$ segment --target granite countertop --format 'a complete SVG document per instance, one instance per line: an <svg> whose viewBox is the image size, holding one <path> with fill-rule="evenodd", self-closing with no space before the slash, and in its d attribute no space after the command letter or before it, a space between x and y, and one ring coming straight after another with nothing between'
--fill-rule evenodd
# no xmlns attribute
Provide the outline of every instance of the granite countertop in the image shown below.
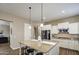
<svg viewBox="0 0 79 59"><path fill-rule="evenodd" d="M56 41L45 41L33 40L25 40L20 42L18 43L20 43L28 46L42 52L46 53L47 52L54 47L57 43Z"/></svg>
<svg viewBox="0 0 79 59"><path fill-rule="evenodd" d="M55 38L59 38L70 39L79 39L79 34L71 34L65 33L61 33L59 34L55 34L55 36L54 34Z"/></svg>

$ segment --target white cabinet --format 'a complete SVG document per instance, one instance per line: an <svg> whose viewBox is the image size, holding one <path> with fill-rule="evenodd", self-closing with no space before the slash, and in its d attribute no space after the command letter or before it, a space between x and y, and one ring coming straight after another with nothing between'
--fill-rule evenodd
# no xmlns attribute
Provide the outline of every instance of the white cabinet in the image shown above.
<svg viewBox="0 0 79 59"><path fill-rule="evenodd" d="M65 22L63 23L59 23L58 25L58 29L65 29L69 28L68 32L71 34L79 34L79 22L73 23Z"/></svg>
<svg viewBox="0 0 79 59"><path fill-rule="evenodd" d="M52 40L60 42L59 43L59 47L70 48L68 49L78 50L79 52L79 45L78 40L73 39L75 40L63 39L52 39Z"/></svg>
<svg viewBox="0 0 79 59"><path fill-rule="evenodd" d="M31 29L29 29L29 27L30 25L25 23L24 26L24 40L31 39Z"/></svg>
<svg viewBox="0 0 79 59"><path fill-rule="evenodd" d="M69 26L69 33L72 34L79 34L79 23L71 23Z"/></svg>
<svg viewBox="0 0 79 59"><path fill-rule="evenodd" d="M59 30L58 32L58 26L56 25L57 26L52 26L51 33L54 34L58 34Z"/></svg>
<svg viewBox="0 0 79 59"><path fill-rule="evenodd" d="M51 30L51 25L44 25L42 29L43 30Z"/></svg>
<svg viewBox="0 0 79 59"><path fill-rule="evenodd" d="M58 25L58 29L68 29L69 27L69 22L62 22L64 23L59 23Z"/></svg>

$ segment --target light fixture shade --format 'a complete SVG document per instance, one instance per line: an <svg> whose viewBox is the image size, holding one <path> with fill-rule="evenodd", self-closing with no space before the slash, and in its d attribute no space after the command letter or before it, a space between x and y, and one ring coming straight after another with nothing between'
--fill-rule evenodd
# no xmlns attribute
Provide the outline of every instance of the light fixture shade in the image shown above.
<svg viewBox="0 0 79 59"><path fill-rule="evenodd" d="M29 25L29 29L31 29L31 25Z"/></svg>
<svg viewBox="0 0 79 59"><path fill-rule="evenodd" d="M42 22L40 25L40 27L43 27L44 26Z"/></svg>

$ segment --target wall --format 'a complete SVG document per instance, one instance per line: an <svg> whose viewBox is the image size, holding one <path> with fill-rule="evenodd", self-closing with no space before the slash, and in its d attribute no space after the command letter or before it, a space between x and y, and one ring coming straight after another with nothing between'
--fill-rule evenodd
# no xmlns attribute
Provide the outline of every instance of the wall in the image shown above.
<svg viewBox="0 0 79 59"><path fill-rule="evenodd" d="M47 22L44 24L48 24L57 25L58 23L67 22L71 23L75 22L79 22L79 16L77 15L78 16L74 16L66 18L54 20Z"/></svg>
<svg viewBox="0 0 79 59"><path fill-rule="evenodd" d="M5 12L0 11L0 19L6 20L9 21L13 21L13 27L14 39L10 42L15 43L9 46L13 49L15 49L19 48L19 43L17 42L24 39L24 23L28 22L24 19L17 16L12 15L8 13L3 13Z"/></svg>

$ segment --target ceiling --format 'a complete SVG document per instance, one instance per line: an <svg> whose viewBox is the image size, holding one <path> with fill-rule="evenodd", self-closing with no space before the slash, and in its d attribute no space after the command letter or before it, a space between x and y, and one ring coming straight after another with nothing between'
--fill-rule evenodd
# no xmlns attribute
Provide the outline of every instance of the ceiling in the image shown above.
<svg viewBox="0 0 79 59"><path fill-rule="evenodd" d="M7 21L0 20L0 25L4 25L9 26L9 22L5 22Z"/></svg>
<svg viewBox="0 0 79 59"><path fill-rule="evenodd" d="M50 21L53 20L67 17L77 15L79 15L79 4L77 3L44 3L43 6L43 14L44 22ZM31 17L32 21L37 21L38 23L41 19L41 4L39 3L30 3L32 4L26 3L3 3L5 4L1 3L0 4L0 11L2 11L13 15L21 17L27 20L29 20L29 13L30 15L28 7L32 6L30 7L32 8Z"/></svg>

